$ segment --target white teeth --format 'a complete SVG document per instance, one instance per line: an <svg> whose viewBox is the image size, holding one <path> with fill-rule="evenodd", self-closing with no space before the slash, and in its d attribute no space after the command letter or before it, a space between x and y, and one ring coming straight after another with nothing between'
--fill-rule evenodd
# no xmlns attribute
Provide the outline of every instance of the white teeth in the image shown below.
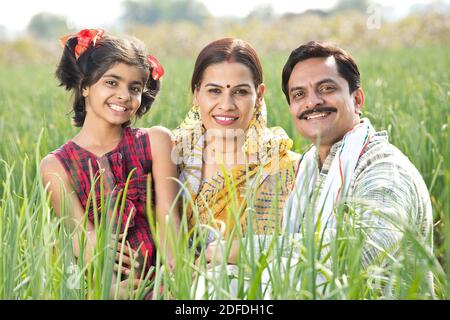
<svg viewBox="0 0 450 320"><path fill-rule="evenodd" d="M316 113L310 116L306 117L306 120L321 118L322 118L328 115L330 113L324 112L326 113Z"/></svg>
<svg viewBox="0 0 450 320"><path fill-rule="evenodd" d="M238 118L231 117L215 116L216 119L222 121L231 121L236 119Z"/></svg>
<svg viewBox="0 0 450 320"><path fill-rule="evenodd" d="M109 107L114 110L117 111L121 112L125 112L127 109L121 106L114 104L109 104Z"/></svg>

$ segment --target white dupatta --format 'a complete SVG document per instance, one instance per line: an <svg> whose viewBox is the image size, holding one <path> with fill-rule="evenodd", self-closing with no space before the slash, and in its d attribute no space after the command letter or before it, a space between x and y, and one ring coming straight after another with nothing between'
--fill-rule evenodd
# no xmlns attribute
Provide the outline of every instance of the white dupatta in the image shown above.
<svg viewBox="0 0 450 320"><path fill-rule="evenodd" d="M314 187L319 176L319 172L317 160L317 149L314 145L306 152L300 161L295 182L294 187L286 203L283 218L283 230L292 233L296 233L300 231L301 222L306 211L313 210L314 216L314 222L316 222L319 216L322 215L322 221L328 221L333 215L334 210L340 199L345 198L358 161L368 143L375 132L369 120L365 118L357 125L343 136L342 143L333 160L321 191L319 195L314 195Z"/></svg>

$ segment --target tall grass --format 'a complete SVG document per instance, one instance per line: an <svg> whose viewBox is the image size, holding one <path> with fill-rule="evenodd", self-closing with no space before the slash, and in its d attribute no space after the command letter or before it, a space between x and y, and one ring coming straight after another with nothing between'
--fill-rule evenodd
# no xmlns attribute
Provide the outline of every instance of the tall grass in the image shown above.
<svg viewBox="0 0 450 320"><path fill-rule="evenodd" d="M448 166L450 155L448 135L450 118L449 46L441 47L358 51L356 57L363 77L362 83L366 93L366 104L363 111L377 130L387 130L391 141L410 158L423 176L431 195L435 222L433 251L428 250L407 227L399 226L406 232L399 255L394 257L385 265L373 264L363 270L359 263L365 236L360 229L346 221L346 214L338 215L337 241L329 243L318 236L312 220L306 222L302 239L292 239L276 231L275 237L264 239L269 250L256 259L251 227L247 236L235 232L241 247L238 266L231 269L224 264L216 269L218 276L208 280L215 298L240 298L255 299L267 297L270 288L270 298L303 299L372 299L395 298L414 299L431 298L448 299L450 295L450 172ZM67 209L58 217L54 214L38 175L39 161L43 156L72 137L77 130L70 125L70 98L57 84L53 76L54 65L35 65L19 66L1 65L0 98L0 299L108 299L112 277L113 258L108 247L112 226L101 209L96 226L99 238L93 260L89 264L74 257L72 245L73 232L67 227ZM142 285L163 286L163 293L155 292L154 298L192 299L204 279L208 277L203 246L208 229L205 225L190 231L184 218L180 235L167 234L166 241L176 249L174 272L169 272L164 253L160 257L153 279L147 278ZM166 68L161 92L149 116L136 122L136 126L149 126L161 124L172 129L179 124L190 107L189 79L195 56L184 59L161 59ZM308 144L295 130L287 105L280 89L280 73L287 54L263 56L269 124L282 126L293 140L296 151L302 152ZM434 293L424 285L428 271L434 272ZM155 235L160 229L149 211L150 224ZM129 298L140 299L146 294L143 286L139 293ZM247 202L252 204L252 193L247 193ZM231 250L229 240L222 250ZM81 241L81 251L85 244Z"/></svg>

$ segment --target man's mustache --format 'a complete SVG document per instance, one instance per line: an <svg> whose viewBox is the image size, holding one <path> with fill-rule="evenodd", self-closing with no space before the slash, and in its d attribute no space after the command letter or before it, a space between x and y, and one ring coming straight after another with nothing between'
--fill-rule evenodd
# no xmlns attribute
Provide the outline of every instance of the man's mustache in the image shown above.
<svg viewBox="0 0 450 320"><path fill-rule="evenodd" d="M308 109L302 112L298 117L300 120L305 118L311 114L317 112L317 113L330 112L337 112L337 109L333 107L329 107L323 106L325 107L317 107L312 109Z"/></svg>

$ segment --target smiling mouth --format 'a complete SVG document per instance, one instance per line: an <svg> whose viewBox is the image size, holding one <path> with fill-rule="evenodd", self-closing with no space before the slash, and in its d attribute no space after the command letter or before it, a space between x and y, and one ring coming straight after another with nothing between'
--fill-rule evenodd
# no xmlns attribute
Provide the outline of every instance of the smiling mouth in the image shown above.
<svg viewBox="0 0 450 320"><path fill-rule="evenodd" d="M298 119L303 120L308 120L321 119L326 117L332 113L337 111L335 108L331 107L322 107L324 108L320 108L309 110L307 110L301 113L298 117Z"/></svg>
<svg viewBox="0 0 450 320"><path fill-rule="evenodd" d="M308 120L323 118L329 115L330 114L332 113L330 112L325 112L321 113L314 113L308 116L304 117L303 118L303 119Z"/></svg>
<svg viewBox="0 0 450 320"><path fill-rule="evenodd" d="M233 123L240 118L237 116L229 116L215 115L217 116L212 116L218 124L224 125L228 125Z"/></svg>
<svg viewBox="0 0 450 320"><path fill-rule="evenodd" d="M108 105L110 109L111 109L118 112L126 112L128 109L127 108L116 104L110 103Z"/></svg>

